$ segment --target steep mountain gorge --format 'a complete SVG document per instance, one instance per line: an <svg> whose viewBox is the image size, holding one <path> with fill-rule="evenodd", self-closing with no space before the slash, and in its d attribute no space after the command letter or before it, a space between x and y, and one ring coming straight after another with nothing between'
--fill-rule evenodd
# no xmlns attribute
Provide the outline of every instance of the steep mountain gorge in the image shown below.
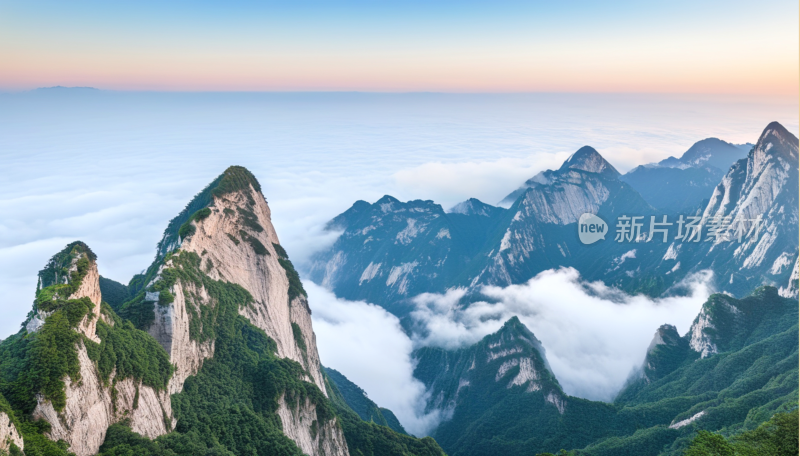
<svg viewBox="0 0 800 456"><path fill-rule="evenodd" d="M363 400L357 399L353 402L353 397L346 391L340 390L340 385L346 388L358 387L352 384L341 375L337 381L325 373L327 392L340 420L352 455L357 456L381 456L385 455L420 456L445 456L444 452L433 438L427 437L420 439L398 432L387 426L377 424L372 420L366 420L359 413L370 412L359 406L365 405ZM385 409L381 409L381 414L392 413ZM374 412L374 404L366 406ZM360 412L356 412L351 404Z"/></svg>
<svg viewBox="0 0 800 456"><path fill-rule="evenodd" d="M136 454L217 454L334 455L365 454L358 441L350 448L336 408L328 397L328 383L321 367L305 291L270 221L270 212L256 179L243 167L231 167L200 193L170 223L159 246L155 261L143 274L135 276L127 286L105 279L101 281L93 252L82 242L73 243L54 257L40 274L34 307L21 331L0 343L0 392L10 403L9 411L1 410L14 423L20 423L26 454L125 454L133 448ZM415 445L419 440L357 419L348 421L347 433L381 433L385 442L405 441ZM106 290L114 307L102 300ZM434 442L425 448L438 448Z"/></svg>

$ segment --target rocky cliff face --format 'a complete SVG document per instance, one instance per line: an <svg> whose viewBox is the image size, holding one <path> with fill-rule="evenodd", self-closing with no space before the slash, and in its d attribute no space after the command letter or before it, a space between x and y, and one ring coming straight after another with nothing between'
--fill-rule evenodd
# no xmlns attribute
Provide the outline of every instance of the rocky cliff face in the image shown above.
<svg viewBox="0 0 800 456"><path fill-rule="evenodd" d="M187 208L202 207L194 214L183 214L171 223L160 245L159 255L164 263L149 284L157 283L163 271L171 266L170 253L192 252L200 258L201 269L212 279L240 285L252 295L253 304L239 310L252 324L265 332L277 344L277 356L297 361L307 373L305 380L316 384L325 395L325 387L314 334L311 324L311 313L305 295L296 291L301 286L272 225L270 210L258 184L249 172L234 167L191 202ZM202 285L178 279L168 290L174 299L167 304L159 304L159 294L147 290L144 297L151 296L156 317L147 329L169 353L176 370L169 387L170 393L179 392L186 378L198 372L204 361L214 355L214 343L192 333L192 319L215 305ZM308 455L347 455L348 451L340 428L334 419L321 426L315 425L316 407L311 403L287 404L282 399L279 413L285 433ZM221 186L232 186L226 179L241 179L233 191L215 191ZM175 230L181 220L186 220Z"/></svg>
<svg viewBox="0 0 800 456"><path fill-rule="evenodd" d="M702 244L694 252L677 255L677 260L685 264L693 264L695 270L711 267L715 270L718 289L737 295L742 295L762 284L781 286L787 283L798 254L798 139L776 121L768 125L747 157L735 163L715 189L703 213L703 226L712 227L715 220L722 221L724 234ZM704 239L710 232L706 229Z"/></svg>
<svg viewBox="0 0 800 456"><path fill-rule="evenodd" d="M334 419L323 424L318 424L316 407L307 400L294 403L287 403L286 398L282 396L279 402L278 416L283 424L284 434L291 438L306 455L345 455L349 454L347 445L341 428Z"/></svg>
<svg viewBox="0 0 800 456"><path fill-rule="evenodd" d="M779 293L782 297L798 299L798 284L800 281L800 272L799 268L800 264L800 257L795 262L790 276L788 282L785 287L779 287Z"/></svg>
<svg viewBox="0 0 800 456"><path fill-rule="evenodd" d="M20 433L16 427L12 422L8 414L0 411L0 451L9 451L12 444L19 448L24 450L24 443Z"/></svg>
<svg viewBox="0 0 800 456"><path fill-rule="evenodd" d="M170 395L182 391L183 384L188 377L197 373L202 366L204 360L212 357L214 352L214 340L201 341L193 340L190 334L190 310L187 306L193 306L196 312L200 306L212 305L206 290L193 284L178 283L173 289L174 302L166 305L158 305L158 293L151 294L155 318L153 324L147 329L148 333L154 337L170 355L170 360L176 368L170 380L168 390ZM190 295L194 300L188 299Z"/></svg>
<svg viewBox="0 0 800 456"><path fill-rule="evenodd" d="M34 418L43 418L51 424L51 429L47 436L53 440L63 440L69 444L70 451L79 456L85 456L96 454L105 438L107 427L123 419L129 419L133 431L150 438L154 438L166 433L171 429L172 411L169 396L165 391L158 392L131 379L125 379L116 383L114 387L116 391L112 393L112 387L103 385L100 381L96 366L89 358L85 347L81 346L78 351L81 380L76 382L69 378L65 379L67 404L63 411L57 412L51 403L41 399L33 414Z"/></svg>
<svg viewBox="0 0 800 456"><path fill-rule="evenodd" d="M595 150L588 146L580 149L557 170L544 171L525 183L524 187L512 193L504 201L514 200L499 226L502 230L489 239L484 246L485 258L475 259L469 285L488 284L504 286L525 281L544 270L561 266L574 266L586 275L597 273L608 279L614 265L608 265L610 257L622 255L630 244L619 246L612 245L613 235L607 236L605 252L600 253L597 248L588 249L577 242L577 222L583 213L597 214L607 222L611 231L616 216L623 214L650 215L654 209L648 205L636 191L619 179L619 173ZM602 263L586 267L587 263L596 263L598 257L606 257Z"/></svg>
<svg viewBox="0 0 800 456"><path fill-rule="evenodd" d="M279 240L270 219L270 210L263 195L251 186L213 199L209 215L202 219L191 222L195 227L195 233L183 239L173 251L195 252L202 260L202 266L210 278L238 284L251 293L256 304L239 311L277 343L278 356L291 359L303 365L310 375L310 380L324 391L324 387L314 333L311 326L310 311L305 296L293 296L290 303L290 284L286 271L280 262L281 254L276 250ZM213 355L213 343L198 343L190 338L188 305L199 307L208 304L208 293L200 287L179 281L170 290L176 299L168 306L155 306L160 315L148 330L170 352L178 367L173 383L179 384L188 376L196 372L202 364L202 360ZM295 337L292 324L298 325L306 346L304 351Z"/></svg>
<svg viewBox="0 0 800 456"><path fill-rule="evenodd" d="M53 440L64 440L77 456L96 454L103 441L108 427L124 418L129 419L132 430L151 439L168 432L171 425L172 411L168 393L164 391L157 391L130 378L115 381L113 372L108 383L103 384L97 365L89 358L85 344L79 341L77 349L80 379L74 380L68 376L64 379L66 404L62 411L56 411L53 403L40 396L32 417L44 419L50 423L51 429L47 435ZM77 262L82 257L90 260L89 269L78 288L68 299L89 298L94 306L89 314L84 317L76 329L90 341L101 343L96 332L97 322L101 317L101 296L99 286L99 275L95 259L88 259L86 252L72 258L69 272L75 272ZM104 320L109 323L114 324L109 318Z"/></svg>

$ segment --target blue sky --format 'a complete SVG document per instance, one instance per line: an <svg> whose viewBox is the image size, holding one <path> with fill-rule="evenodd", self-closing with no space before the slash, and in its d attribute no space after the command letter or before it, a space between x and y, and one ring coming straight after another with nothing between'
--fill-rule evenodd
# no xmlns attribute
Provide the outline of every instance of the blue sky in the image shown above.
<svg viewBox="0 0 800 456"><path fill-rule="evenodd" d="M0 3L0 54L6 70L0 76L0 86L10 90L52 85L87 85L118 89L195 90L323 90L500 92L519 91L750 93L796 93L798 70L798 2L773 0L762 2L642 2L620 1L525 2L513 1L479 2L368 2L364 1L294 2L159 2L33 1Z"/></svg>

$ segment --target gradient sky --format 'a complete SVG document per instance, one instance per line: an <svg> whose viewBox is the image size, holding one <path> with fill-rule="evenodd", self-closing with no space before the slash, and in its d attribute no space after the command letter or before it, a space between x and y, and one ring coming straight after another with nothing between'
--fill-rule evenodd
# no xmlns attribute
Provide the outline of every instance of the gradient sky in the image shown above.
<svg viewBox="0 0 800 456"><path fill-rule="evenodd" d="M506 92L528 91L798 94L798 4L796 0L736 1L548 1L402 1L294 1L290 2L210 1L134 2L0 0L0 90L23 90L45 86L90 86L107 89L205 91L294 90Z"/></svg>

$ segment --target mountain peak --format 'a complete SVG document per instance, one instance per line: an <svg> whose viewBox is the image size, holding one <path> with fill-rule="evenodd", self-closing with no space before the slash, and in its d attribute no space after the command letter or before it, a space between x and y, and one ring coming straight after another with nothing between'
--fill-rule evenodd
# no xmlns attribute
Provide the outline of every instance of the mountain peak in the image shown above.
<svg viewBox="0 0 800 456"><path fill-rule="evenodd" d="M746 151L720 139L711 137L701 140L692 145L681 157L679 161L682 166L702 166L709 165L726 172L735 161L746 156Z"/></svg>
<svg viewBox="0 0 800 456"><path fill-rule="evenodd" d="M648 349L648 353L652 351L657 345L677 346L680 342L681 338L675 326L668 324L664 324L657 329Z"/></svg>
<svg viewBox="0 0 800 456"><path fill-rule="evenodd" d="M796 149L798 146L798 138L777 121L773 121L763 131L756 145L757 148L764 143L775 140L792 148ZM793 156L796 161L798 155L789 153Z"/></svg>
<svg viewBox="0 0 800 456"><path fill-rule="evenodd" d="M620 176L619 172L598 153L595 149L590 146L583 146L569 157L560 168L560 170L573 169L577 169L589 172L601 174L609 174L615 176Z"/></svg>
<svg viewBox="0 0 800 456"><path fill-rule="evenodd" d="M508 344L516 344L516 341L522 341L535 348L541 353L542 357L546 361L545 351L541 343L534 334L517 316L513 316L503 324L499 330L494 333L489 335L484 338L488 343L489 347L502 346Z"/></svg>
<svg viewBox="0 0 800 456"><path fill-rule="evenodd" d="M753 176L757 176L766 166L767 162L773 157L785 160L789 165L793 165L796 170L798 163L798 138L779 123L774 121L769 124L763 131L751 153L751 171Z"/></svg>
<svg viewBox="0 0 800 456"><path fill-rule="evenodd" d="M75 268L77 261L85 254L91 264L96 261L96 256L92 250L82 241L74 241L52 257L43 269L38 273L39 279L39 288L45 288L52 285L58 284L71 283L73 279L70 274Z"/></svg>
<svg viewBox="0 0 800 456"><path fill-rule="evenodd" d="M253 174L245 167L233 165L227 168L219 178L219 180L214 191L214 196L219 196L236 191L247 189L250 184L257 192L261 192L261 186Z"/></svg>
<svg viewBox="0 0 800 456"><path fill-rule="evenodd" d="M385 204L400 203L400 201L396 198L392 196L387 194L380 198L375 204Z"/></svg>
<svg viewBox="0 0 800 456"><path fill-rule="evenodd" d="M475 198L471 198L467 200L459 203L447 211L451 213L466 215L477 215L489 217L495 213L498 208L494 206L485 203Z"/></svg>
<svg viewBox="0 0 800 456"><path fill-rule="evenodd" d="M223 173L218 176L190 201L180 213L170 221L158 246L157 257L162 258L169 252L175 249L179 244L181 237L179 231L184 224L189 223L198 211L213 205L215 198L220 198L233 193L246 192L246 198L251 205L255 204L255 197L263 199L259 182L251 172L244 167L235 165L227 168ZM252 194L251 188L256 194Z"/></svg>
<svg viewBox="0 0 800 456"><path fill-rule="evenodd" d="M64 306L70 300L75 300L87 298L91 301L91 308L85 309L80 304L77 309L86 310L86 315L71 323L77 330L93 341L100 343L96 333L96 321L100 314L101 294L99 286L99 275L96 262L96 256L88 246L81 241L76 241L69 244L50 259L44 268L40 271L33 311L25 326L28 332L35 332L43 325L46 318L54 312Z"/></svg>
<svg viewBox="0 0 800 456"><path fill-rule="evenodd" d="M764 131L765 133L770 130L774 130L779 133L783 135L789 135L793 136L782 124L777 121L771 121L767 126Z"/></svg>

